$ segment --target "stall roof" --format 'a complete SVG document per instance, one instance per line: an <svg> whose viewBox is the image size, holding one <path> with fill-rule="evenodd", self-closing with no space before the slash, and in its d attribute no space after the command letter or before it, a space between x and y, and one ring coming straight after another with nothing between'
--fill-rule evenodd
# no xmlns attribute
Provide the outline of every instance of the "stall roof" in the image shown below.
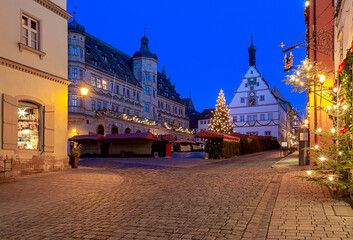
<svg viewBox="0 0 353 240"><path fill-rule="evenodd" d="M254 139L265 138L274 138L271 136L263 136L249 135L238 133L231 133L232 136L240 137L244 136L242 137L246 137L250 139Z"/></svg>
<svg viewBox="0 0 353 240"><path fill-rule="evenodd" d="M159 141L160 139L155 136L151 133L126 133L122 134L107 134L105 138L106 140L113 139L146 139Z"/></svg>
<svg viewBox="0 0 353 240"><path fill-rule="evenodd" d="M71 141L75 141L90 140L95 140L99 141L104 139L104 136L100 134L95 134L97 135L77 135L69 139Z"/></svg>
<svg viewBox="0 0 353 240"><path fill-rule="evenodd" d="M227 139L227 140L240 141L240 138L238 137L227 134L221 133L216 133L204 130L203 130L196 134L195 133L195 137L200 138L211 138L211 137Z"/></svg>
<svg viewBox="0 0 353 240"><path fill-rule="evenodd" d="M173 135L169 134L165 135L158 135L158 138L162 139L163 137L163 140L170 141L176 140L175 139L175 137Z"/></svg>

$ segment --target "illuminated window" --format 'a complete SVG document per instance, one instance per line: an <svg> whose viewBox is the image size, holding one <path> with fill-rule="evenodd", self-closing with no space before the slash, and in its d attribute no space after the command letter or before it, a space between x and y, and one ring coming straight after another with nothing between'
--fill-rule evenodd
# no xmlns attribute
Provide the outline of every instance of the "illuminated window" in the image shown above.
<svg viewBox="0 0 353 240"><path fill-rule="evenodd" d="M17 143L19 149L30 149L35 150L39 149L39 138L40 134L39 119L40 116L39 111L39 106L31 103L25 102L19 102L18 111L18 145Z"/></svg>
<svg viewBox="0 0 353 240"><path fill-rule="evenodd" d="M273 114L268 114L268 120L272 120L273 118Z"/></svg>
<svg viewBox="0 0 353 240"><path fill-rule="evenodd" d="M92 76L91 77L91 84L92 86L96 86L96 79L97 81L96 77Z"/></svg>
<svg viewBox="0 0 353 240"><path fill-rule="evenodd" d="M241 122L245 121L245 120L244 116L240 116L240 120Z"/></svg>
<svg viewBox="0 0 353 240"><path fill-rule="evenodd" d="M265 115L263 114L260 115L260 120L265 120Z"/></svg>
<svg viewBox="0 0 353 240"><path fill-rule="evenodd" d="M145 111L148 112L149 112L149 105L147 104L145 104Z"/></svg>
<svg viewBox="0 0 353 240"><path fill-rule="evenodd" d="M145 87L145 94L148 95L149 95L149 87Z"/></svg>
<svg viewBox="0 0 353 240"><path fill-rule="evenodd" d="M97 78L96 80L97 86L98 88L102 88L102 80Z"/></svg>
<svg viewBox="0 0 353 240"><path fill-rule="evenodd" d="M73 55L77 55L77 48L72 48L72 53Z"/></svg>
<svg viewBox="0 0 353 240"><path fill-rule="evenodd" d="M38 31L39 33L39 22L26 15L22 15L22 43L32 48L39 50Z"/></svg>
<svg viewBox="0 0 353 240"><path fill-rule="evenodd" d="M145 81L149 81L149 74L147 72L145 75Z"/></svg>
<svg viewBox="0 0 353 240"><path fill-rule="evenodd" d="M94 111L96 107L95 100L91 100L91 110Z"/></svg>
<svg viewBox="0 0 353 240"><path fill-rule="evenodd" d="M97 100L97 110L101 110L101 102L98 102Z"/></svg>
<svg viewBox="0 0 353 240"><path fill-rule="evenodd" d="M247 121L251 121L252 117L251 119L251 115L248 115L247 117Z"/></svg>
<svg viewBox="0 0 353 240"><path fill-rule="evenodd" d="M257 115L253 115L253 121L256 121L257 119Z"/></svg>
<svg viewBox="0 0 353 240"><path fill-rule="evenodd" d="M107 81L106 80L102 80L102 87L104 90L107 90ZM98 84L97 85L98 85ZM98 86L99 87L99 86Z"/></svg>

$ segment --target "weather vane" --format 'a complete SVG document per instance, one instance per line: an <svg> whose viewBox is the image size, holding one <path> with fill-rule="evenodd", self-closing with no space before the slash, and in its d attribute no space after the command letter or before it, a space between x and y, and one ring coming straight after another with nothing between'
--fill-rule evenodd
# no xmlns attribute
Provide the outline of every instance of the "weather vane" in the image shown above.
<svg viewBox="0 0 353 240"><path fill-rule="evenodd" d="M145 24L144 29L144 36L145 36L147 24Z"/></svg>
<svg viewBox="0 0 353 240"><path fill-rule="evenodd" d="M74 19L75 21L77 7L75 5L74 8L75 9L73 13L74 15Z"/></svg>

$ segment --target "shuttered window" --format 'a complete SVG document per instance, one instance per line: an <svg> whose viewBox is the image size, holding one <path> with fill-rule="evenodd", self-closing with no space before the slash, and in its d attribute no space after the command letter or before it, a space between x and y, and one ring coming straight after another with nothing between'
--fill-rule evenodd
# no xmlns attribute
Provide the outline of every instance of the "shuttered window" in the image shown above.
<svg viewBox="0 0 353 240"><path fill-rule="evenodd" d="M3 112L2 117L3 117L2 122L3 122L2 127L2 148L8 150L12 150L17 149L17 138L18 116L18 103L17 99L9 95L5 94L3 94L2 99L2 108Z"/></svg>
<svg viewBox="0 0 353 240"><path fill-rule="evenodd" d="M53 105L46 105L44 108L44 151L47 152L54 152L54 144L55 116L55 109Z"/></svg>

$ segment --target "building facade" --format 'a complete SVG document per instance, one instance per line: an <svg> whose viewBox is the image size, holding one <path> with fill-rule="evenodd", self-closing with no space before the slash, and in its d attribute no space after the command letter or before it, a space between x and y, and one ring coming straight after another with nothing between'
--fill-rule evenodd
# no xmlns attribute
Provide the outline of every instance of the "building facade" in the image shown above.
<svg viewBox="0 0 353 240"><path fill-rule="evenodd" d="M249 49L249 67L240 84L236 90L234 96L229 105L230 112L230 116L233 121L234 127L234 132L250 135L269 136L276 137L279 142L289 142L293 134L293 125L298 123L292 123L292 116L294 112L290 105L278 91L275 87L271 89L266 81L256 67L256 60L255 56L256 50L252 40Z"/></svg>
<svg viewBox="0 0 353 240"><path fill-rule="evenodd" d="M141 39L141 47L132 57L86 32L84 27L73 20L68 27L68 51L69 79L71 83L69 87L69 124L68 137L75 135L120 133L151 132L156 135L172 134L178 139L192 139L192 133L189 129L188 119L185 113L185 105L168 78L164 66L162 72L157 72L158 60L157 55L150 52L148 45L148 39L145 35ZM88 95L82 97L79 90L84 87L88 89Z"/></svg>
<svg viewBox="0 0 353 240"><path fill-rule="evenodd" d="M72 16L66 12L66 0L2 0L0 4L0 29L4 33L0 39L1 46L0 50L1 102L0 106L1 120L0 135L1 139L0 158L0 176L11 176L64 169L68 168L67 145L67 138L62 134L67 132L67 102L68 96L67 65L67 20Z"/></svg>

